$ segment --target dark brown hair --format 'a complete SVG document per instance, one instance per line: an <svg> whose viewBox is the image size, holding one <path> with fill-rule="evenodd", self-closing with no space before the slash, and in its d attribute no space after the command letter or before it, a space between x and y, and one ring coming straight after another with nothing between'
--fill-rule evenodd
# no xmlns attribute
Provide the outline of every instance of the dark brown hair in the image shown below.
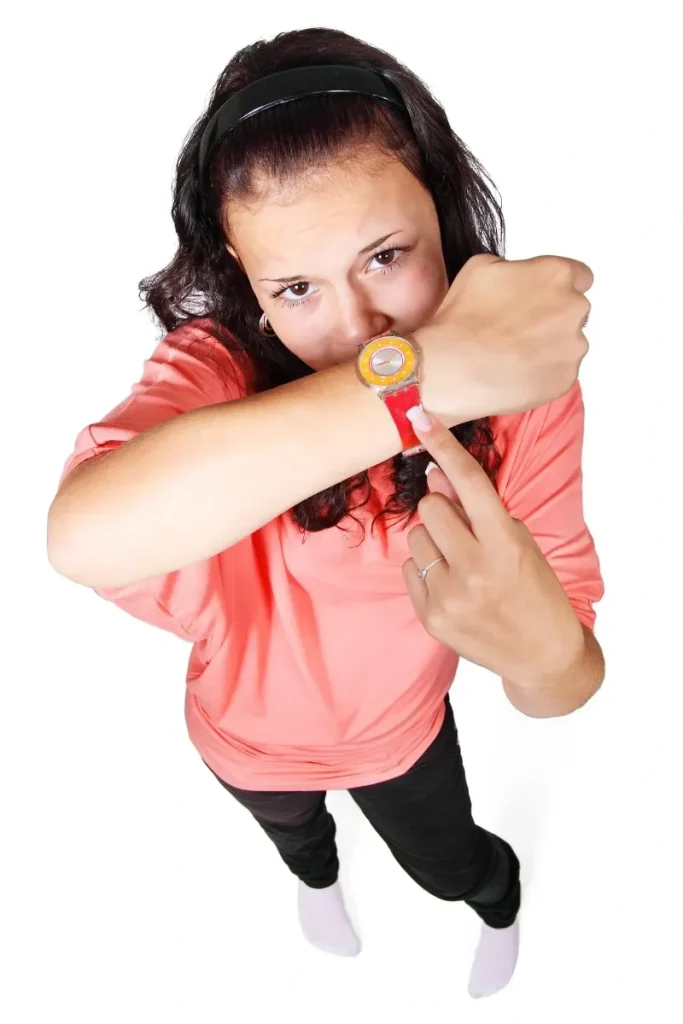
<svg viewBox="0 0 683 1024"><path fill-rule="evenodd" d="M227 250L221 215L227 200L246 203L258 198L257 179L290 181L303 171L349 157L369 144L401 161L432 195L438 217L449 285L470 256L481 252L504 256L505 227L501 208L489 187L486 172L451 128L445 112L419 77L386 52L336 29L307 28L260 40L237 52L217 79L207 107L186 138L177 161L172 211L179 247L167 267L140 282L140 296L167 333L193 319L210 318L212 332L250 376L252 393L265 391L315 372L275 337L265 337L258 329L261 308L244 271ZM203 189L198 176L198 150L203 131L213 113L236 91L266 75L299 66L340 63L380 71L400 90L413 126L398 108L367 96L346 93L315 95L270 108L245 120L214 148ZM290 511L303 533L339 525L354 510L367 503L371 493L367 471L301 501ZM406 459L399 454L390 461L394 492L371 525L381 516L406 518L406 527L428 487L424 471L430 455L423 453ZM455 426L451 431L496 481L500 460L488 417Z"/></svg>

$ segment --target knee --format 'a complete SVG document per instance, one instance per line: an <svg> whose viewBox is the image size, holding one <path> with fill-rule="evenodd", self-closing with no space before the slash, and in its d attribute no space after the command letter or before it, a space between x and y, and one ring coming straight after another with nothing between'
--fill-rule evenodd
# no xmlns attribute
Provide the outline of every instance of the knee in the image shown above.
<svg viewBox="0 0 683 1024"><path fill-rule="evenodd" d="M333 827L333 820L327 811L322 800L314 804L309 802L299 804L285 802L280 806L273 805L259 810L259 816L265 827L271 827L283 832L294 833L307 830L319 823L321 827Z"/></svg>
<svg viewBox="0 0 683 1024"><path fill-rule="evenodd" d="M407 863L402 857L399 862L409 876L434 897L447 901L475 901L482 904L495 903L507 892L519 875L519 862L512 848L502 839L484 830L477 833L475 844L470 847L460 849L441 859L426 862L412 858Z"/></svg>

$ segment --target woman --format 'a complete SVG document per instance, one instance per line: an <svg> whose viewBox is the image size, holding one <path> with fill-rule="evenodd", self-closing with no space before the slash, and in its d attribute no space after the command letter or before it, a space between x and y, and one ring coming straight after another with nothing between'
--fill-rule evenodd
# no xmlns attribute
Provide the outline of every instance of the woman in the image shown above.
<svg viewBox="0 0 683 1024"><path fill-rule="evenodd" d="M419 562L428 540L424 525L405 533L427 491L428 437L362 373L360 362L377 338L400 335L383 365L403 352L422 354L417 381L402 392L430 411L453 445L455 436L511 513L552 548L576 621L591 627L602 586L592 540L582 520L577 473L583 412L575 374L587 346L579 328L589 282L499 260L503 218L476 161L453 133L442 109L416 77L387 54L339 31L310 28L246 47L229 62L179 156L173 211L180 246L169 266L141 283L142 294L166 332L130 394L113 411L80 432L49 514L49 552L54 567L140 618L192 641L185 706L189 736L210 770L263 828L298 881L298 912L304 934L316 947L350 956L360 949L339 888L334 820L324 806L327 789L347 789L409 876L440 899L465 901L483 920L468 991L488 996L509 982L518 951L519 860L508 842L474 823L448 692L459 660L454 644L430 631L416 604L448 572L443 554ZM339 81L326 78L269 79L282 71L323 66L341 68ZM353 79L352 68L382 70L383 78ZM268 79L261 94L247 88Z"/></svg>

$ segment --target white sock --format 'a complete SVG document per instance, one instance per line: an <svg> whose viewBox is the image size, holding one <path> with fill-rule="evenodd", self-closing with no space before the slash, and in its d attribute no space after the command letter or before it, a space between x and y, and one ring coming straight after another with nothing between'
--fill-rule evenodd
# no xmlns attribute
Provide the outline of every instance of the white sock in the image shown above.
<svg viewBox="0 0 683 1024"><path fill-rule="evenodd" d="M506 986L513 976L517 960L519 945L519 916L509 927L500 929L492 928L482 921L480 937L471 971L468 988L469 995L475 998L489 996Z"/></svg>
<svg viewBox="0 0 683 1024"><path fill-rule="evenodd" d="M313 945L327 952L345 956L356 956L360 951L360 942L355 933L345 907L339 879L333 885L323 888L311 888L298 879L298 916L306 939Z"/></svg>

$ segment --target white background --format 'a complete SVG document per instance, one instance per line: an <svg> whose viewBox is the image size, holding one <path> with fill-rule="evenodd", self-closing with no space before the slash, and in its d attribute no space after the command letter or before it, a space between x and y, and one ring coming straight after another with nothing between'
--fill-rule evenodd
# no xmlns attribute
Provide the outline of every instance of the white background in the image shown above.
<svg viewBox="0 0 683 1024"><path fill-rule="evenodd" d="M680 206L680 85L673 5L600 3L375 3L193 3L33 4L8 22L3 67L3 255L2 378L4 646L1 725L3 974L0 1014L9 1024L67 1019L73 1024L295 1020L300 1024L358 1022L555 1021L652 1014L667 1022L679 1016L683 874L680 832L681 445ZM585 708L567 718L528 720L507 702L497 677L463 661L452 692L476 820L512 841L523 864L522 942L517 972L507 990L475 1004L465 992L480 922L469 908L426 895L404 874L344 791L328 796L338 826L343 885L364 949L353 961L328 956L304 944L295 916L295 881L256 824L207 771L186 735L183 714L184 673L190 646L125 614L50 569L44 548L47 509L77 432L124 398L156 343L157 332L137 296L138 280L168 263L176 244L169 212L174 161L218 74L237 48L280 31L315 25L341 28L387 49L423 77L501 192L511 259L553 252L587 261L594 273L588 354L580 371L585 403L584 512L597 545L606 586L595 626L607 660L607 681Z"/></svg>

